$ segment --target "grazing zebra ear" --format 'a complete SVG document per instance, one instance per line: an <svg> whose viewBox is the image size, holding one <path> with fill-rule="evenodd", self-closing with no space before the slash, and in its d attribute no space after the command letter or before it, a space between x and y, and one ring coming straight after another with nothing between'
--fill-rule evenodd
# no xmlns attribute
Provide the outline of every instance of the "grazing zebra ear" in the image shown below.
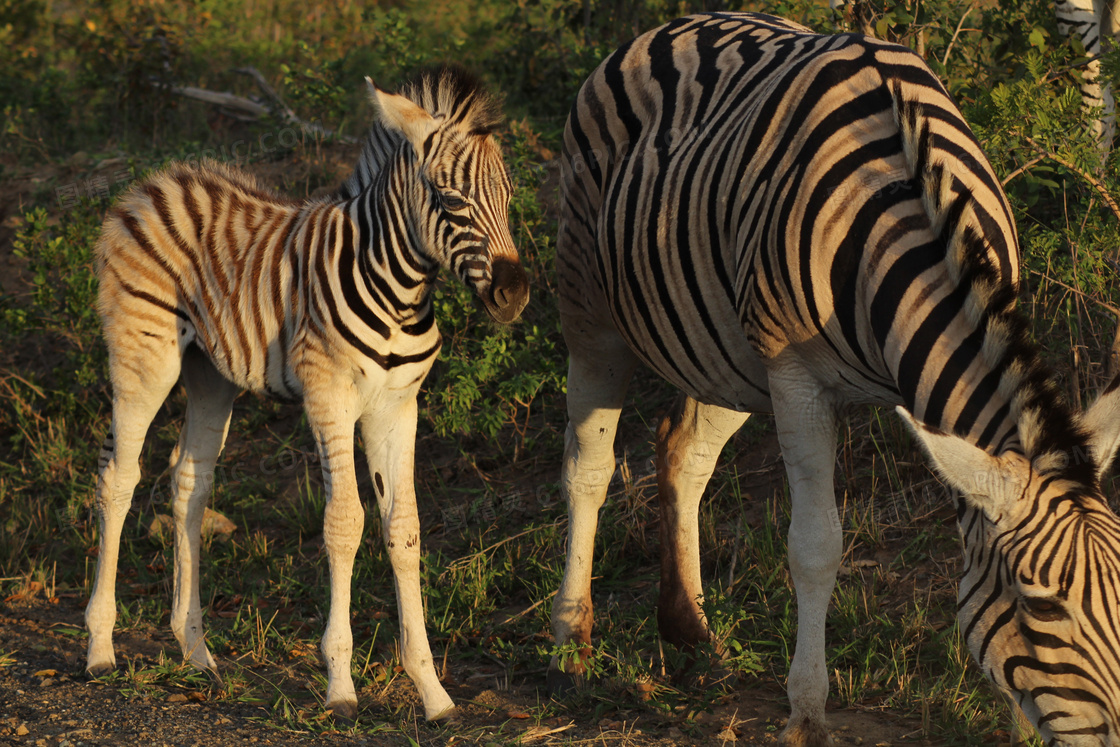
<svg viewBox="0 0 1120 747"><path fill-rule="evenodd" d="M367 75L366 80L371 100L377 110L380 123L388 129L400 132L411 143L418 154L423 153L423 146L427 138L439 125L439 120L433 117L423 108L404 96L390 93L377 88Z"/></svg>
<svg viewBox="0 0 1120 747"><path fill-rule="evenodd" d="M932 428L916 420L910 413L900 406L895 410L909 426L944 479L961 492L970 503L985 512L993 521L997 521L1004 507L1019 498L1030 476L1030 464L1024 456L1012 453L996 457L961 437Z"/></svg>
<svg viewBox="0 0 1120 747"><path fill-rule="evenodd" d="M1098 479L1102 478L1109 468L1120 445L1120 374L1118 374L1094 403L1081 415L1080 422L1088 434L1090 451L1096 467Z"/></svg>

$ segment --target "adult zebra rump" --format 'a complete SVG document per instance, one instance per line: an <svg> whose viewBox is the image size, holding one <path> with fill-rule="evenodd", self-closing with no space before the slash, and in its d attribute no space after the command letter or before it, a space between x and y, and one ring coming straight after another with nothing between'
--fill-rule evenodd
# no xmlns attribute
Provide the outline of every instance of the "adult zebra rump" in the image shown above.
<svg viewBox="0 0 1120 747"><path fill-rule="evenodd" d="M1120 745L1120 523L1103 500L1098 482L1120 439L1120 379L1082 416L1070 412L1028 341L1025 324L1013 309L1019 277L1016 231L998 180L947 93L917 55L906 48L857 35L823 36L771 16L718 12L681 18L633 40L608 57L583 85L569 116L564 138L558 258L560 309L570 355L567 430L562 482L570 517L566 572L552 610L556 642L590 645L592 558L597 515L614 469L613 440L628 380L640 361L680 388L684 394L658 431L657 456L661 519L660 631L671 642L688 647L708 638L701 606L697 509L716 454L752 411L773 411L793 500L788 553L798 602L798 634L788 682L792 714L783 736L785 744L826 745L825 617L843 547L833 487L838 412L857 404L896 405L945 477L966 494L958 506L966 561L960 592L960 625L980 666L1054 744ZM581 659L554 663L550 676L559 687L583 671Z"/></svg>
<svg viewBox="0 0 1120 747"><path fill-rule="evenodd" d="M204 642L198 584L199 538L205 503L228 426L233 400L243 388L303 403L322 460L327 500L323 532L331 576L330 612L321 649L330 675L325 707L352 719L358 706L351 677L350 580L365 515L358 497L353 453L355 423L360 424L397 588L404 667L418 688L428 719L450 715L454 706L438 680L425 632L419 580L420 540L413 477L418 389L440 349L430 292L440 267L448 268L478 294L490 315L500 323L515 320L528 300L528 284L506 223L511 184L492 132L500 115L498 103L461 70L446 68L423 75L397 95L369 87L378 114L352 177L335 198L299 203L276 198L246 175L214 163L174 165L132 188L108 215L98 247L99 304L109 356L113 395L113 423L102 453L97 498L101 527L97 580L85 615L90 634L87 669L95 675L113 669L114 586L120 534L139 475L138 458L149 424L181 373L188 397L186 421L173 457L175 564L172 627L186 660L216 675L216 665Z"/></svg>

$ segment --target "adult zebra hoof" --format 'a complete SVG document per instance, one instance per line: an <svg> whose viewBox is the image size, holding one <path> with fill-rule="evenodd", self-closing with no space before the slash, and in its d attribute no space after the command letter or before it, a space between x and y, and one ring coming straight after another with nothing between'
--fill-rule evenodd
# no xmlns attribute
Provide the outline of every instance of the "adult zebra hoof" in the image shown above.
<svg viewBox="0 0 1120 747"><path fill-rule="evenodd" d="M832 747L834 743L826 728L822 724L803 719L795 723L789 723L779 736L778 743L783 747Z"/></svg>
<svg viewBox="0 0 1120 747"><path fill-rule="evenodd" d="M584 676L570 674L557 668L550 668L547 673L547 686L549 694L554 697L561 697L571 693L578 689Z"/></svg>

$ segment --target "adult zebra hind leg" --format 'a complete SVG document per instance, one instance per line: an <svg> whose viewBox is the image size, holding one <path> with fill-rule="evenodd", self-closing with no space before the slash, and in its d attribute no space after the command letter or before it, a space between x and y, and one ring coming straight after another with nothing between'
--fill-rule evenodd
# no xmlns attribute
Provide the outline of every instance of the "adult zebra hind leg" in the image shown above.
<svg viewBox="0 0 1120 747"><path fill-rule="evenodd" d="M780 736L780 742L789 747L817 747L833 744L825 725L825 705L828 689L825 649L825 630L827 611L842 553L842 532L836 507L833 481L836 449L837 420L833 404L805 366L796 360L783 362L779 359L771 363L769 380L778 437L787 471L791 498L791 522L788 537L788 556L797 599L798 627L795 651L787 684L791 713L788 724Z"/></svg>
<svg viewBox="0 0 1120 747"><path fill-rule="evenodd" d="M615 470L614 443L619 415L629 381L638 361L614 329L597 328L566 316L562 322L570 353L567 400L569 419L565 437L561 490L568 507L569 529L565 574L553 604L552 621L557 647L575 643L578 650L553 657L547 673L550 692L560 693L575 685L586 672L586 664L591 653L592 605L590 588L598 513L605 500L610 480Z"/></svg>
<svg viewBox="0 0 1120 747"><path fill-rule="evenodd" d="M660 556L661 576L658 615L659 630L663 639L690 653L710 638L703 608L703 589L700 571L699 536L699 503L724 445L748 418L748 414L701 403L681 393L659 428L657 439L657 468L660 515Z"/></svg>
<svg viewBox="0 0 1120 747"><path fill-rule="evenodd" d="M86 668L90 675L99 676L113 670L116 665L112 636L116 618L115 587L121 533L140 474L139 458L148 427L179 377L180 361L174 323L161 335L153 319L154 313L149 310L144 322L146 335L135 333L126 322L104 320L105 337L109 353L109 367L113 393L112 422L102 450L96 500L99 517L99 550L95 584L84 615L89 635Z"/></svg>
<svg viewBox="0 0 1120 747"><path fill-rule="evenodd" d="M184 425L172 459L172 470L175 564L171 628L182 650L184 660L205 671L220 682L216 664L205 643L199 589L200 537L207 499L213 487L216 462L225 442L234 400L241 390L224 378L197 346L191 344L185 352L182 365L182 379L187 395L187 411Z"/></svg>

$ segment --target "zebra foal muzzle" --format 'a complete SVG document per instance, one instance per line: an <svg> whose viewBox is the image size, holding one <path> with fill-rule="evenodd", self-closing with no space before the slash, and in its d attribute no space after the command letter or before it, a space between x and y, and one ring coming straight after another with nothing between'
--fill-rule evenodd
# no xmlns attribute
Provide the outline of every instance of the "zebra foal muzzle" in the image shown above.
<svg viewBox="0 0 1120 747"><path fill-rule="evenodd" d="M505 258L497 258L492 262L490 285L479 294L487 311L494 320L503 324L511 323L519 317L529 300L529 284L527 276L519 262Z"/></svg>

